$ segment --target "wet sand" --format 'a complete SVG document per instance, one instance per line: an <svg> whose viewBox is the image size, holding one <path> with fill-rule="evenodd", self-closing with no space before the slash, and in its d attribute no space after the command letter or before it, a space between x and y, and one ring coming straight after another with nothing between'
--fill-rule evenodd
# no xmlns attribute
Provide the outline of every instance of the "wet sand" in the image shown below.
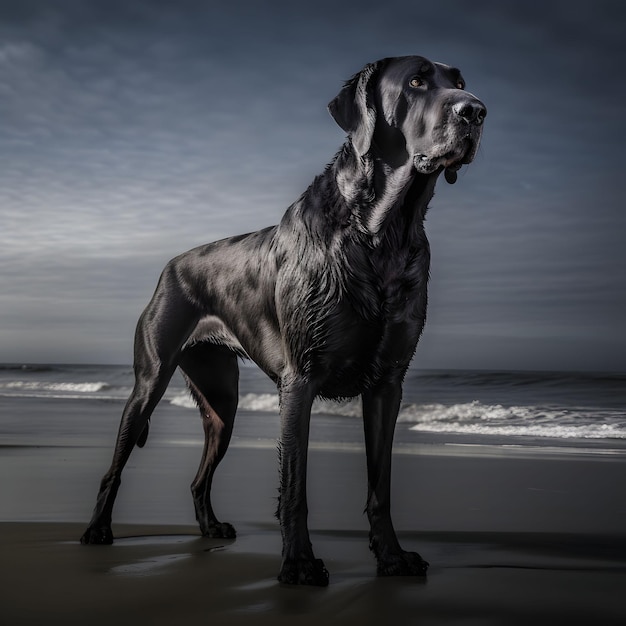
<svg viewBox="0 0 626 626"><path fill-rule="evenodd" d="M173 624L211 623L218 624L626 624L626 517L625 458L621 455L555 450L425 445L418 456L400 448L394 460L394 515L405 548L417 550L432 564L427 579L376 579L374 561L367 548L367 522L362 514L365 492L364 455L359 449L312 450L309 481L312 539L317 556L324 559L332 577L328 589L283 587L275 581L280 562L280 533L274 517L276 482L275 450L268 446L234 445L215 479L215 510L239 529L235 542L199 538L188 488L199 457L199 447L155 445L134 453L127 469L114 516L114 546L80 546L77 542L89 517L100 476L107 467L110 448L11 446L0 448L0 611L2 624Z"/></svg>

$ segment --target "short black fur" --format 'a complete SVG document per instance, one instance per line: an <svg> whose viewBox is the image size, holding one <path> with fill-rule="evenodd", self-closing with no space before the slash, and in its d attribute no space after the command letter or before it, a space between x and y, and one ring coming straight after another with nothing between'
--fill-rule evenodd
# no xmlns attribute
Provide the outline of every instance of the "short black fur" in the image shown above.
<svg viewBox="0 0 626 626"><path fill-rule="evenodd" d="M368 474L368 497L366 509L371 526L370 541L381 575L424 575L428 565L419 555L401 550L390 518L390 470L393 433L402 394L402 382L425 323L430 253L423 222L438 177L444 170L449 181L455 180L458 168L472 161L479 144L486 109L478 99L460 87L460 71L420 57L400 57L371 63L346 83L328 109L349 137L333 160L289 209L278 226L198 247L173 259L166 266L153 297L139 320L135 340L135 385L122 417L111 468L103 478L93 516L80 542L88 544L112 543L111 515L122 471L134 446L146 443L150 415L162 396L176 367L180 367L199 406L205 434L203 455L192 489L198 522L203 535L234 537L233 526L218 521L209 500L213 475L230 442L238 396L238 355L252 359L278 386L281 416L279 517L283 539L283 559L279 581L326 586L329 576L322 562L314 557L307 527L306 474L310 410L314 397L341 398L362 395Z"/></svg>

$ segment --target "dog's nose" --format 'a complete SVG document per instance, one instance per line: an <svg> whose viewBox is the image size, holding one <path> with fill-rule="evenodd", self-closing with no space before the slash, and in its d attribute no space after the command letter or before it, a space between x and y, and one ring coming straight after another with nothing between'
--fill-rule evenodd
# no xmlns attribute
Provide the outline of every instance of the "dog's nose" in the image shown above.
<svg viewBox="0 0 626 626"><path fill-rule="evenodd" d="M480 101L476 99L466 100L457 102L453 106L453 112L467 123L469 124L480 125L482 124L487 113L486 108Z"/></svg>

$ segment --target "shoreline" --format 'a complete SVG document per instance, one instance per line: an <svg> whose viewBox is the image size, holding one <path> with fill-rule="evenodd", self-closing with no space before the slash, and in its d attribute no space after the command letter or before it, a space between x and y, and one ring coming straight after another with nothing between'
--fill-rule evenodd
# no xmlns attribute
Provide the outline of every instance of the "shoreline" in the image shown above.
<svg viewBox="0 0 626 626"><path fill-rule="evenodd" d="M396 445L392 465L392 510L397 531L545 532L612 534L626 533L626 455L576 449L420 444L419 448ZM101 477L109 465L113 447L55 446L32 444L0 447L0 521L26 521L71 522L89 519ZM121 523L196 524L189 488L202 453L199 446L169 445L154 439L143 449L135 449L125 469L113 519ZM360 447L341 444L333 448L313 444L310 448L308 482L310 527L357 531L368 527L363 511L367 492L365 453ZM274 523L278 478L277 456L274 442L234 443L216 473L213 492L217 515L234 523Z"/></svg>

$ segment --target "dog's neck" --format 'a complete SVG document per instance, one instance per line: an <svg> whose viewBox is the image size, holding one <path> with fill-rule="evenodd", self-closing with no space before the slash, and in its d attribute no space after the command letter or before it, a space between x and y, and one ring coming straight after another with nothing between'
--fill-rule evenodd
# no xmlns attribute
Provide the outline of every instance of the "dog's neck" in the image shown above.
<svg viewBox="0 0 626 626"><path fill-rule="evenodd" d="M357 223L358 229L371 236L374 243L379 242L387 229L393 226L402 230L408 235L422 233L424 219L429 202L433 196L436 182L440 171L427 175L417 173L410 158L393 166L386 162L369 154L360 157L349 142L344 146L331 166L338 190L346 205L352 207L352 214Z"/></svg>

